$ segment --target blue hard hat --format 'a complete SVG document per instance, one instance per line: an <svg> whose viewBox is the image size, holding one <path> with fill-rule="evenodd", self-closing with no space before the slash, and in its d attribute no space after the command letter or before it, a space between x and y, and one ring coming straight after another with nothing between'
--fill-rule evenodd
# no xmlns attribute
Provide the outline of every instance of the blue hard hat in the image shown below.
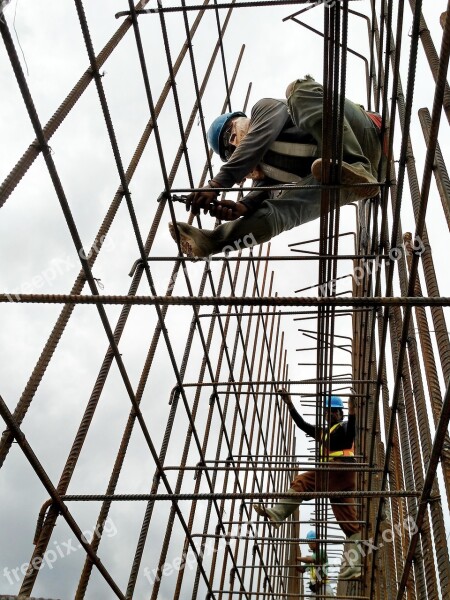
<svg viewBox="0 0 450 600"><path fill-rule="evenodd" d="M223 161L227 160L225 153L226 148L223 142L223 134L230 120L237 117L247 117L243 112L238 111L236 112L231 112L222 114L214 120L208 130L207 135L208 142L213 151L218 154Z"/></svg>
<svg viewBox="0 0 450 600"><path fill-rule="evenodd" d="M344 406L343 402L341 398L337 396L330 396L325 399L324 407L325 409L330 408L338 408L343 410Z"/></svg>
<svg viewBox="0 0 450 600"><path fill-rule="evenodd" d="M315 540L316 538L316 534L315 530L310 530L306 535L306 539L309 540Z"/></svg>

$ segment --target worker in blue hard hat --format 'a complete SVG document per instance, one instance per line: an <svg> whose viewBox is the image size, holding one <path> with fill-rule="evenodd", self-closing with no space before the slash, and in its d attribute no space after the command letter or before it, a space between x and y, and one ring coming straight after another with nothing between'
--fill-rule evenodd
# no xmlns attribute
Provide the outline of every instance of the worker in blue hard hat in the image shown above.
<svg viewBox="0 0 450 600"><path fill-rule="evenodd" d="M186 223L177 222L182 251L189 256L204 257L208 255L240 248L244 239L245 246L263 243L282 232L320 217L321 191L318 185L322 176L322 129L323 87L309 76L291 83L286 91L287 100L265 98L254 104L249 117L240 112L226 113L215 119L207 132L209 145L225 162L206 187L187 196L186 207L196 216L201 210L225 222L213 230L198 229ZM340 205L377 195L379 188L376 177L381 154L379 131L381 123L379 115L365 111L361 106L345 99L344 110L343 157L341 179L342 184L366 184L359 187L342 187L340 193ZM230 188L247 178L251 179L253 189L241 201L219 200L216 188ZM261 186L285 186L274 190L261 190ZM171 236L177 238L174 227L170 224ZM288 184L296 184L303 187L294 189Z"/></svg>
<svg viewBox="0 0 450 600"><path fill-rule="evenodd" d="M315 530L309 530L306 537L311 554L306 556L301 556L297 555L297 562L304 563L305 566L300 566L296 568L301 572L308 571L310 576L309 589L314 593L331 597L335 596L333 589L329 583L328 574L328 558L325 550L320 552Z"/></svg>
<svg viewBox="0 0 450 600"><path fill-rule="evenodd" d="M278 393L288 408L292 419L299 428L318 442L320 461L330 463L326 478L323 470L314 469L300 474L293 479L288 493L316 492L350 492L356 490L356 472L351 466L355 464L354 445L356 429L356 419L354 399L350 397L348 403L348 419L344 421L344 403L339 396L330 396L324 400L324 416L328 426L323 428L306 422L294 407L290 394L282 388ZM355 499L351 497L330 495L329 498L333 512L338 523L345 534L351 551L347 552L346 563L340 574L341 579L353 579L361 577L361 548L359 542L361 536L355 504ZM296 510L302 501L301 497L283 498L270 509L262 504L254 504L253 508L260 515L264 517L273 525L277 527Z"/></svg>
<svg viewBox="0 0 450 600"><path fill-rule="evenodd" d="M216 118L210 127L207 133L208 143L215 153L219 155L224 162L230 158L237 144L239 133L243 136L247 133L247 127L246 125L248 120L245 113L238 111L223 114ZM244 128L240 128L243 124Z"/></svg>

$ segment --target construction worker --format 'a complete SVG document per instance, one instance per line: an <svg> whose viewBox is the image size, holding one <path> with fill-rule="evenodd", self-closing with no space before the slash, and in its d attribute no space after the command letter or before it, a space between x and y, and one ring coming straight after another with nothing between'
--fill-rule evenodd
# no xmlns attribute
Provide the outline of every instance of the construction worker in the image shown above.
<svg viewBox="0 0 450 600"><path fill-rule="evenodd" d="M345 464L350 465L355 464L354 451L355 427L356 419L354 401L350 396L348 403L348 420L344 421L342 398L335 396L328 397L324 403L324 416L328 423L328 427L324 429L306 422L294 407L289 393L283 388L278 393L287 406L291 417L299 428L319 443L321 460L329 462L331 467L334 463L339 469L327 471L328 477L324 477L324 471L312 470L300 474L294 478L288 493L327 491L333 492L352 491L356 490L356 472L350 468L343 468ZM330 496L331 506L337 521L347 538L348 545L351 550L347 552L345 566L339 575L340 579L355 579L361 577L361 545L357 542L361 541L360 526L357 522L357 515L354 503L354 498ZM298 497L294 499L286 498L282 499L272 507L268 508L261 504L253 504L254 510L269 521L273 526L278 527L286 518L290 516L303 500Z"/></svg>
<svg viewBox="0 0 450 600"><path fill-rule="evenodd" d="M329 583L328 576L328 558L325 551L319 552L319 544L317 541L315 530L309 530L306 536L309 548L312 554L307 556L297 556L297 561L305 564L307 566L300 566L296 568L301 572L308 571L310 578L309 587L311 592L332 597L336 596ZM322 581L322 586L319 585Z"/></svg>
<svg viewBox="0 0 450 600"><path fill-rule="evenodd" d="M215 119L208 131L209 144L225 163L205 188L187 196L186 207L196 216L202 209L223 221L230 221L220 225L214 230L198 229L186 223L177 222L182 251L189 256L204 257L221 252L240 248L244 239L245 246L263 243L282 232L320 217L321 191L317 185L322 176L322 131L323 87L309 76L290 83L286 91L287 100L263 99L257 102L252 109L250 119L243 112L233 112L222 115ZM381 154L379 130L381 118L374 113L366 112L361 106L345 99L341 182L345 184L373 184L362 187L343 187L340 192L340 206L358 199L376 196L379 191L376 176ZM254 189L240 201L218 200L217 187L231 187L246 178L252 179ZM293 184L318 187L289 189L288 185L282 190L257 190L260 186ZM169 224L171 235L176 240L174 225Z"/></svg>

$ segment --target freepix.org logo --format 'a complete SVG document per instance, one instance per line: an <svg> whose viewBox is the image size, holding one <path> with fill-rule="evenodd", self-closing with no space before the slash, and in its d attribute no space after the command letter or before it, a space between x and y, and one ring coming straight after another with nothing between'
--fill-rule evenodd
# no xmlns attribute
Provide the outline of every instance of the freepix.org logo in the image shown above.
<svg viewBox="0 0 450 600"><path fill-rule="evenodd" d="M47 549L42 557L36 557L29 563L25 563L14 568L4 567L2 573L3 578L11 585L17 585L27 573L31 569L41 570L45 568L52 570L55 563L75 553L82 548L81 544L75 538L70 538L65 541L60 542L56 540L53 543L53 547ZM112 520L108 517L103 523L102 534L108 538L114 537L117 533L117 529ZM85 542L90 543L93 538L94 533L99 536L101 534L98 526L92 531L86 530L82 533Z"/></svg>
<svg viewBox="0 0 450 600"><path fill-rule="evenodd" d="M21 298L21 294L29 294L36 293L43 288L47 289L53 286L58 279L65 274L80 268L80 264L75 254L74 256L69 255L53 257L47 264L46 267L29 279L23 282L14 290L7 295L10 302L18 302ZM109 237L102 235L94 244L87 254L82 247L78 253L81 258L89 260L94 254L98 254L102 248L106 252L113 250L115 246L113 240Z"/></svg>

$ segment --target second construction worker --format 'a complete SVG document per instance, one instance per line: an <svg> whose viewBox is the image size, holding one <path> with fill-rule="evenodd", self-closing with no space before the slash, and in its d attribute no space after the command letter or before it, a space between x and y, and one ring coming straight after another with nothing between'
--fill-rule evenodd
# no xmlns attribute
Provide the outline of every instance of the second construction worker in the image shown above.
<svg viewBox="0 0 450 600"><path fill-rule="evenodd" d="M348 419L344 421L344 407L342 399L336 396L328 397L324 404L325 418L330 423L324 429L306 422L294 407L289 393L283 388L278 393L287 406L293 420L299 428L318 442L322 459L331 462L328 478L323 476L324 471L312 470L297 475L292 482L288 493L315 492L327 491L332 492L347 492L356 490L356 472L350 468L343 468L343 463L355 464L354 445L356 426L354 399L350 396L348 404ZM361 538L360 525L358 524L354 498L346 496L340 497L333 495L330 499L332 509L338 523L345 534L352 551L347 553L345 568L340 572L339 579L355 579L361 577L361 548L358 542ZM252 505L255 511L276 526L289 517L302 502L300 497L294 499L284 498L270 508L260 504ZM333 470L333 464L340 468Z"/></svg>
<svg viewBox="0 0 450 600"><path fill-rule="evenodd" d="M310 578L309 587L311 592L330 597L335 597L334 592L329 583L328 576L328 559L325 551L320 552L315 530L310 530L306 536L311 554L306 556L297 556L297 561L305 564L305 566L300 566L296 568L301 572L308 571Z"/></svg>

